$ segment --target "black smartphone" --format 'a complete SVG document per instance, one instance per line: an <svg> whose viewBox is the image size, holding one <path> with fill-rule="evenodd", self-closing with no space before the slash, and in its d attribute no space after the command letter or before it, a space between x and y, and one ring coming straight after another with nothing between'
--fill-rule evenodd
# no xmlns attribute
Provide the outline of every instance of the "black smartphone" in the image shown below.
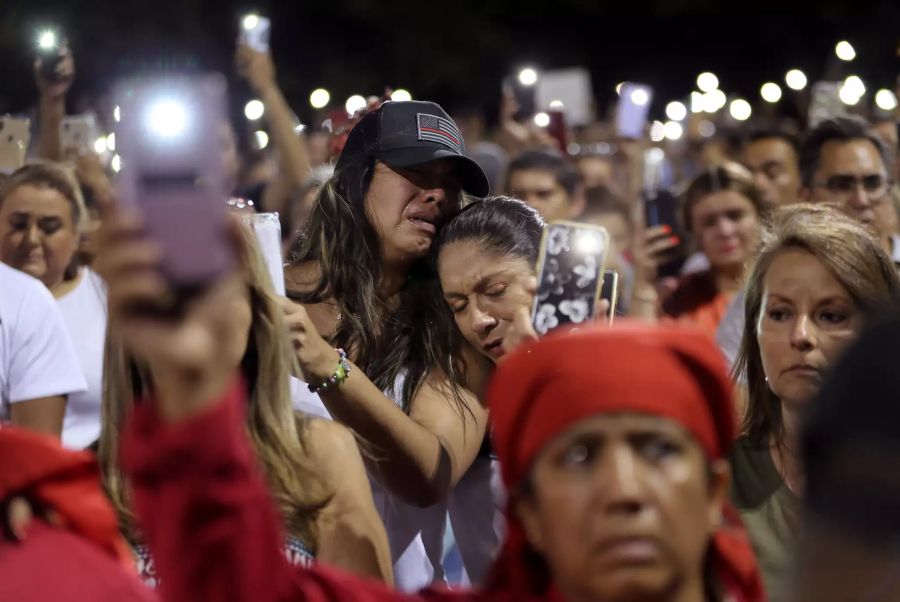
<svg viewBox="0 0 900 602"><path fill-rule="evenodd" d="M57 68L65 56L67 45L65 38L61 36L56 32L51 30L45 30L39 35L37 43L37 54L40 61L39 71L42 77L49 82L54 82L58 80Z"/></svg>
<svg viewBox="0 0 900 602"><path fill-rule="evenodd" d="M536 112L536 74L533 83L529 77L522 77L521 73L517 75L510 75L503 79L502 86L502 91L506 94L511 93L515 98L519 108L514 117L518 121L523 121L532 118Z"/></svg>
<svg viewBox="0 0 900 602"><path fill-rule="evenodd" d="M543 235L536 272L538 276L538 290L532 310L532 323L537 334L543 335L558 327L588 322L594 318L603 283L603 270L609 247L609 236L605 228L573 222L557 221L548 223Z"/></svg>
<svg viewBox="0 0 900 602"><path fill-rule="evenodd" d="M618 286L619 276L617 271L613 270L605 270L603 273L603 282L600 295L600 298L609 301L609 306L606 315L609 323L612 324L616 313L618 298Z"/></svg>
<svg viewBox="0 0 900 602"><path fill-rule="evenodd" d="M664 185L665 153L659 147L646 150L643 156L643 180L641 197L644 208L644 223L646 229L662 226L667 226L671 234L678 236L683 242L687 238L681 228L678 214L679 200L668 187ZM658 276L663 277L677 276L685 259L686 250L683 245L675 250L672 259L659 267Z"/></svg>

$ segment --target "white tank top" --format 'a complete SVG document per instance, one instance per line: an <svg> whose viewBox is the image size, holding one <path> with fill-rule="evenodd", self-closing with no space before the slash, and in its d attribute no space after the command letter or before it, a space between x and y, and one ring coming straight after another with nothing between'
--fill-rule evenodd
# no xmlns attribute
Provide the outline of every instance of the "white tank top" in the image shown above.
<svg viewBox="0 0 900 602"><path fill-rule="evenodd" d="M417 591L435 582L444 582L444 538L449 515L468 579L475 584L481 582L496 553L503 531L501 510L502 504L492 490L492 481L499 472L490 460L478 458L446 500L425 508L410 505L393 495L370 476L375 506L384 522L391 550L396 588L402 591ZM291 392L295 409L312 415L332 419L318 395L309 392L306 383L291 377ZM404 377L400 375L387 395L399 405L401 400Z"/></svg>

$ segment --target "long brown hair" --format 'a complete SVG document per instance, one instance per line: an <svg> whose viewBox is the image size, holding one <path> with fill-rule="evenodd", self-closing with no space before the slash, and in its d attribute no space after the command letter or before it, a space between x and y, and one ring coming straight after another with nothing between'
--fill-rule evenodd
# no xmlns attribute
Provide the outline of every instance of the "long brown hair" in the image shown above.
<svg viewBox="0 0 900 602"><path fill-rule="evenodd" d="M827 206L801 204L780 209L773 214L771 224L763 234L763 245L748 280L745 307L745 322L741 346L734 369L735 378L744 378L748 388L747 410L742 423L744 435L755 442L765 444L773 434L779 441L782 433L781 401L768 386L763 368L756 329L762 303L765 276L773 260L785 249L800 249L810 253L846 288L853 302L868 320L900 297L900 281L893 263L874 237L858 222Z"/></svg>
<svg viewBox="0 0 900 602"><path fill-rule="evenodd" d="M316 546L314 522L318 512L327 502L330 494L316 468L310 464L304 440L308 420L295 414L291 404L289 382L294 357L288 341L280 307L272 290L270 278L258 249L248 230L242 238L239 262L245 273L250 296L252 319L247 349L240 365L248 389L247 430L258 460L281 512L289 533L299 538L314 551ZM118 462L119 437L124 422L138 399L152 391L152 377L116 336L115 327L111 324L107 334L103 382L102 428L98 456L105 488L118 513L123 532L132 540L138 538L127 484Z"/></svg>
<svg viewBox="0 0 900 602"><path fill-rule="evenodd" d="M399 400L404 411L408 412L414 395L431 371L446 375L447 392L461 413L464 406L459 387L464 380L465 365L459 354L454 354L456 340L453 330L432 319L443 299L434 299L435 272L427 257L414 261L397 307L392 310L378 294L382 260L378 236L366 213L365 198L374 175L375 160L369 156L340 166L317 195L300 239L291 256L294 264L318 266L318 274L311 290L288 290L289 298L303 304L334 303L341 318L329 343L353 352L355 362L381 391L393 391L397 377L403 375L405 379Z"/></svg>

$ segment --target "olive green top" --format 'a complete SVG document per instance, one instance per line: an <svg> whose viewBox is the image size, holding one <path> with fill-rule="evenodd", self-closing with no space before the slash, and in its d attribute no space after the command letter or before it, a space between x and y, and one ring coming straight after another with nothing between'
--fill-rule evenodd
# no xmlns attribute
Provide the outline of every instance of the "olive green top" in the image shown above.
<svg viewBox="0 0 900 602"><path fill-rule="evenodd" d="M800 498L789 489L774 465L768 446L760 446L742 437L736 444L731 456L733 475L731 498L740 513L753 545L770 602L780 602L789 600L788 588L793 559L796 535L799 531Z"/></svg>

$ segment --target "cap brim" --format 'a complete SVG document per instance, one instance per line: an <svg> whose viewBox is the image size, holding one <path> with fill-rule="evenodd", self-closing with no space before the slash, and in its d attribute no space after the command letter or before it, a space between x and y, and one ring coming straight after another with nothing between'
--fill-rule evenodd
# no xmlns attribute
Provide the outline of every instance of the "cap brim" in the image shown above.
<svg viewBox="0 0 900 602"><path fill-rule="evenodd" d="M486 197L490 191L490 186L487 177L481 167L473 160L468 157L460 155L449 149L432 148L427 150L420 147L397 149L375 153L376 158L382 161L391 167L408 168L426 164L434 161L446 159L452 160L456 167L461 187L464 191L478 197Z"/></svg>

